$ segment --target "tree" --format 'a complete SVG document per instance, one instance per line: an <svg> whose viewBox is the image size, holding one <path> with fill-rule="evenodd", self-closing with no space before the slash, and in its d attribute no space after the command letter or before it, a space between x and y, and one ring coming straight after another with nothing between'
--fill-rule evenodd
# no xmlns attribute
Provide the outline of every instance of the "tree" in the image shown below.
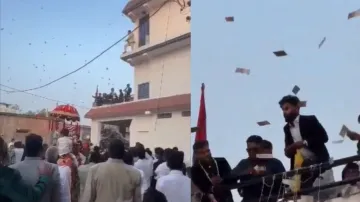
<svg viewBox="0 0 360 202"><path fill-rule="evenodd" d="M37 111L37 115L40 116L47 117L48 115L48 110L46 109L42 109Z"/></svg>
<svg viewBox="0 0 360 202"><path fill-rule="evenodd" d="M37 113L30 110L24 113L26 115L33 116L37 115L35 114Z"/></svg>
<svg viewBox="0 0 360 202"><path fill-rule="evenodd" d="M10 110L12 114L13 113L21 113L21 109L20 109L19 105L15 104L14 105L10 104L5 104L6 108Z"/></svg>
<svg viewBox="0 0 360 202"><path fill-rule="evenodd" d="M16 104L14 105L10 105L10 108L17 111L21 111L20 108L20 106Z"/></svg>
<svg viewBox="0 0 360 202"><path fill-rule="evenodd" d="M48 115L47 109L40 109L42 110L32 111L30 110L23 114L31 116L36 116L47 117Z"/></svg>

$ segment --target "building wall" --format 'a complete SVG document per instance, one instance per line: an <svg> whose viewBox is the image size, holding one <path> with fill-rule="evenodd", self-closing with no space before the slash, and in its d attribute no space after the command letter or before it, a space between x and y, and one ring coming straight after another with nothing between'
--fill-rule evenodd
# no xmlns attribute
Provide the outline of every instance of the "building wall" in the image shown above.
<svg viewBox="0 0 360 202"><path fill-rule="evenodd" d="M186 47L175 51L171 53L160 56L161 57L152 58L146 63L142 63L141 65L137 65L134 69L134 99L137 100L137 92L138 84L149 82L150 84L150 98L154 98L171 96L175 95L184 94L190 93L191 84L191 80L190 55L190 47Z"/></svg>
<svg viewBox="0 0 360 202"><path fill-rule="evenodd" d="M90 137L91 131L91 127L86 125L81 125L80 128L80 135L81 139L85 138L89 135Z"/></svg>
<svg viewBox="0 0 360 202"><path fill-rule="evenodd" d="M137 90L138 84L150 82L150 99L190 93L191 84L190 71L190 46L189 46L155 58L150 58L148 61L134 67L134 97L137 101ZM180 112L172 112L172 118L166 119L158 119L156 115L142 116L137 116L133 118L130 128L130 145L135 145L136 142L140 142L152 150L156 147L172 147L176 146L181 150L185 152L186 158L190 162L191 138L190 131L190 117L182 117ZM190 32L190 23L186 21L186 16L190 16L190 7L180 13L180 6L175 2L168 3L154 15L150 19L149 28L150 26L149 44L154 45ZM136 44L135 48L138 48L138 31L134 33ZM157 10L156 8L150 12L150 16ZM140 24L136 22L135 24L136 28Z"/></svg>
<svg viewBox="0 0 360 202"><path fill-rule="evenodd" d="M190 117L183 117L181 112L172 112L172 118L164 119L158 119L156 115L149 115L130 117L120 117L108 119L96 120L92 120L91 127L91 142L95 145L99 145L101 137L100 131L101 127L101 122L104 122L118 120L124 120L131 119L130 132L129 136L130 142L130 146L135 146L135 143L138 142L143 143L145 147L149 148L153 151L155 147L160 147L164 148L175 147L175 146L185 153L185 158L186 162L190 162L191 158L191 145L190 122Z"/></svg>
<svg viewBox="0 0 360 202"><path fill-rule="evenodd" d="M101 138L101 122L98 120L92 120L91 123L91 134L90 141L95 145L99 145Z"/></svg>
<svg viewBox="0 0 360 202"><path fill-rule="evenodd" d="M149 40L150 44L155 44L163 42L169 39L174 38L183 34L190 32L190 23L186 21L186 16L190 15L190 8L186 8L185 10L180 13L180 9L179 5L175 2L169 2L161 9L154 15L150 19L150 33ZM138 41L139 29L134 34L135 40L136 42L134 47L138 47ZM139 26L139 21L135 22L135 27ZM154 13L157 9L150 12L150 17Z"/></svg>
<svg viewBox="0 0 360 202"><path fill-rule="evenodd" d="M13 137L17 140L22 141L24 144L25 136L29 133L16 133L17 128L18 129L29 129L31 133L34 133L40 135L44 138L44 143L49 143L51 140L51 135L49 129L49 119L33 118L17 115L0 115L0 134L2 135L6 142L9 142Z"/></svg>
<svg viewBox="0 0 360 202"><path fill-rule="evenodd" d="M150 148L153 152L155 147L169 148L175 147L175 146L185 153L186 162L190 162L191 156L190 152L191 148L190 141L191 143L190 124L190 117L183 117L180 112L172 112L172 118L164 119L157 119L157 115L141 116L137 116L133 118L130 128L130 146L134 146L136 142L144 143L145 147Z"/></svg>
<svg viewBox="0 0 360 202"><path fill-rule="evenodd" d="M156 147L177 147L184 152L186 161L190 162L191 141L190 126L190 117L183 117L180 112L172 112L172 118L166 119L158 119L156 115L139 116L131 117L120 117L104 120L92 120L91 127L91 142L99 145L100 137L101 122L116 120L132 119L130 127L130 146L134 146L136 142L140 142L152 150ZM150 82L150 98L164 97L190 93L190 46L189 46L155 58L151 58L147 61L134 67L134 84L133 88L134 96L134 101L137 101L137 90L138 84ZM149 28L150 26L149 45L151 46L182 35L190 32L190 23L186 21L186 16L190 15L190 9L188 8L181 12L178 3L171 2L166 4L163 8L150 18ZM135 43L135 48L138 48L138 31L134 31ZM157 10L150 11L150 16ZM134 26L136 27L140 24L136 22Z"/></svg>

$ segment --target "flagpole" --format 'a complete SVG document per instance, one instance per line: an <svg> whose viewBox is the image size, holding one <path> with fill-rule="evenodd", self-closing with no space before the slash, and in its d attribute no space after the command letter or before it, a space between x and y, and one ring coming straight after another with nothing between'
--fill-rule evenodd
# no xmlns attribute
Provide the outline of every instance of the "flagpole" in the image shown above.
<svg viewBox="0 0 360 202"><path fill-rule="evenodd" d="M191 128L191 133L195 132L195 142L207 140L206 127L206 116L205 97L205 85L203 82L201 86L201 91L200 102L198 119L197 126ZM195 161L194 152L192 158L192 163L194 164Z"/></svg>

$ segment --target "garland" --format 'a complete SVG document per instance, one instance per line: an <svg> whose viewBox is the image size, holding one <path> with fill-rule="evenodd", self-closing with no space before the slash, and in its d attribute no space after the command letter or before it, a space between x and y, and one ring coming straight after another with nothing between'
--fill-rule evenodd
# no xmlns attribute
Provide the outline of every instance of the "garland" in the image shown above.
<svg viewBox="0 0 360 202"><path fill-rule="evenodd" d="M209 175L209 174L204 168L200 162L199 163L199 164L202 170L203 170L207 177L210 182L212 183L212 181ZM213 158L212 158L215 164L217 173L216 172L216 176L219 176L219 170L218 165L215 159Z"/></svg>

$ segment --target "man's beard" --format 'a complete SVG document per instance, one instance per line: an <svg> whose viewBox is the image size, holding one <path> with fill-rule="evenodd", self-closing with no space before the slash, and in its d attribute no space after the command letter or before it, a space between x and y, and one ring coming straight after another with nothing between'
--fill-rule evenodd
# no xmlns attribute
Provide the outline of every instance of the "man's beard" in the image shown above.
<svg viewBox="0 0 360 202"><path fill-rule="evenodd" d="M210 154L209 156L205 157L201 159L200 158L200 163L205 164L209 164L212 160L212 158Z"/></svg>
<svg viewBox="0 0 360 202"><path fill-rule="evenodd" d="M297 113L291 113L286 115L284 114L285 121L288 123L291 123L295 120L298 115Z"/></svg>

